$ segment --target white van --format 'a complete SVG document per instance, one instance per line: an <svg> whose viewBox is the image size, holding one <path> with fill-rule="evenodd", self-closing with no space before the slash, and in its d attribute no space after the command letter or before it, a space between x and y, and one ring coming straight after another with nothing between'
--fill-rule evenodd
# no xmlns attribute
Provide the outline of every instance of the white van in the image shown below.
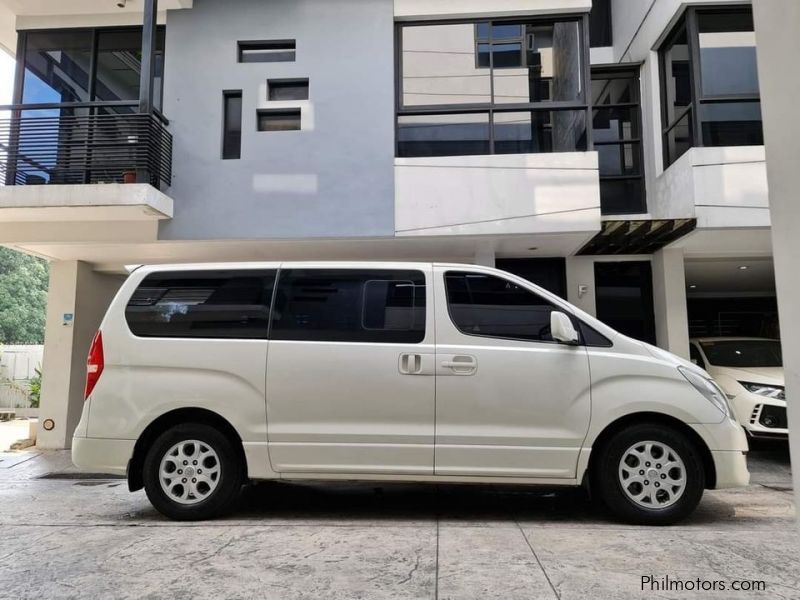
<svg viewBox="0 0 800 600"><path fill-rule="evenodd" d="M131 491L144 487L153 506L173 519L206 519L229 510L247 480L314 479L585 485L619 517L630 522L657 524L674 522L690 514L706 489L747 485L746 436L733 417L725 395L701 368L666 352L620 334L556 296L523 279L498 270L471 265L418 263L341 262L208 264L141 267L132 273L110 306L89 352L85 406L71 447L74 464L90 471L127 475Z"/></svg>

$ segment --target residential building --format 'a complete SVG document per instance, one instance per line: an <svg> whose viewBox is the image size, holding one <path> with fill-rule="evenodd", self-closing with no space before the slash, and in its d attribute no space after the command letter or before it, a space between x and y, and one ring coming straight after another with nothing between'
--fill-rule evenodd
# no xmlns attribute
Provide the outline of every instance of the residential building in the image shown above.
<svg viewBox="0 0 800 600"><path fill-rule="evenodd" d="M470 262L495 265L535 281L623 332L687 357L689 335L778 335L778 320L770 235L770 215L752 10L749 3L732 0L417 0L110 0L0 0L0 42L18 58L14 102L0 127L5 156L0 167L0 243L51 260L41 417L52 421L53 429L39 433L42 447L66 447L82 410L86 348L128 266L144 263L298 259L398 259Z"/></svg>

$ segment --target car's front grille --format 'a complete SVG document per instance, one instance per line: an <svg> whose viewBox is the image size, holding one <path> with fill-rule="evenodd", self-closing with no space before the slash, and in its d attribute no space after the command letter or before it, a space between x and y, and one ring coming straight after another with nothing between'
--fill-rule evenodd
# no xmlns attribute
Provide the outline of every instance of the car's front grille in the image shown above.
<svg viewBox="0 0 800 600"><path fill-rule="evenodd" d="M759 419L759 423L764 426L770 428L779 428L784 429L788 427L787 416L787 411L785 407L768 405L764 405L760 413Z"/></svg>

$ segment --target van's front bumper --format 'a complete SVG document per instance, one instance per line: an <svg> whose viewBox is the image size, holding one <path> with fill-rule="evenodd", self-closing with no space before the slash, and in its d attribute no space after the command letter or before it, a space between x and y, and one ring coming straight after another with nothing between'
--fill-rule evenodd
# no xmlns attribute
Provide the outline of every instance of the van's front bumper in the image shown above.
<svg viewBox="0 0 800 600"><path fill-rule="evenodd" d="M72 441L72 462L79 468L88 472L120 475L127 476L127 466L133 454L135 440L129 440L94 438L81 437L75 436Z"/></svg>
<svg viewBox="0 0 800 600"><path fill-rule="evenodd" d="M716 473L715 489L739 487L744 487L749 484L750 476L747 466L746 456L748 449L747 437L743 429L737 422L727 418L717 424L691 425L704 440L711 452Z"/></svg>

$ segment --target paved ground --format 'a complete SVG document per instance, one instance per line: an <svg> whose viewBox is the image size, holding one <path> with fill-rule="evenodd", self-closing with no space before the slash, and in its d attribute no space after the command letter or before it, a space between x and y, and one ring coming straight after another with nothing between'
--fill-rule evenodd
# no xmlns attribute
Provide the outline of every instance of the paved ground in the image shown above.
<svg viewBox="0 0 800 600"><path fill-rule="evenodd" d="M227 520L180 525L163 519L150 507L143 492L129 494L122 480L78 479L66 453L0 453L0 598L322 598L567 598L800 598L800 534L794 518L787 447L777 445L752 452L753 485L743 490L708 492L691 521L671 528L645 528L620 525L590 506L581 492L467 486L264 484L249 488L237 513ZM764 580L766 593L641 591L642 575L689 580Z"/></svg>

